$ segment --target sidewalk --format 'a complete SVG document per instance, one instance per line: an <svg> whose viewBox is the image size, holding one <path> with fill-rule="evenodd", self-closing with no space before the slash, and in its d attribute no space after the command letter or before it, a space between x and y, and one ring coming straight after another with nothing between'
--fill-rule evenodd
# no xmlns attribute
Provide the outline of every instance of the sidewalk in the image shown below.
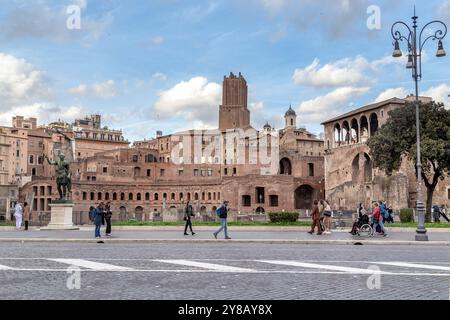
<svg viewBox="0 0 450 320"><path fill-rule="evenodd" d="M402 230L390 229L388 237L376 236L372 238L362 237L354 237L348 233L348 230L338 230L329 235L311 235L307 233L308 228L300 227L276 228L235 227L229 228L229 234L234 239L227 241L223 240L223 233L219 236L219 240L214 239L212 233L218 228L208 227L196 227L196 236L183 236L183 227L132 227L120 228L116 227L113 231L113 237L109 238L103 237L102 241L106 243L219 243L227 242L232 243L256 243L279 244L326 244L335 245L339 244L350 245L357 243L377 245L450 245L450 230L430 229L428 242L414 242L415 229ZM40 231L34 228L27 232L23 231L16 231L11 228L0 228L0 243L5 242L55 242L94 243L98 241L93 238L95 230L91 227L83 227L78 231Z"/></svg>

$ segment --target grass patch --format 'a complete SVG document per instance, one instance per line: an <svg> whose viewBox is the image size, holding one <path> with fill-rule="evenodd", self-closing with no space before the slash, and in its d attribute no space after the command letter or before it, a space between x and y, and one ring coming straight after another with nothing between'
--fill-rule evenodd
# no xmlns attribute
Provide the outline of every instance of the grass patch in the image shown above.
<svg viewBox="0 0 450 320"><path fill-rule="evenodd" d="M415 222L410 222L408 223L399 223L389 224L385 224L386 227L391 228L417 228L418 224ZM440 223L425 223L425 227L428 228L450 228L450 223L444 222Z"/></svg>

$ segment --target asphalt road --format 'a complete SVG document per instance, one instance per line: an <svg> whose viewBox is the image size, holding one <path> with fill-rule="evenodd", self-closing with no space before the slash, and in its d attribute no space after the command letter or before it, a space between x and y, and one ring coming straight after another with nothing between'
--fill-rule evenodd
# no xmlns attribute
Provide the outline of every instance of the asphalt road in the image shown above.
<svg viewBox="0 0 450 320"><path fill-rule="evenodd" d="M0 243L0 300L17 299L186 299L202 300L231 299L281 299L345 299L415 299L448 300L450 296L450 253L448 247L429 246L338 246L318 245L214 243L210 244L112 244Z"/></svg>

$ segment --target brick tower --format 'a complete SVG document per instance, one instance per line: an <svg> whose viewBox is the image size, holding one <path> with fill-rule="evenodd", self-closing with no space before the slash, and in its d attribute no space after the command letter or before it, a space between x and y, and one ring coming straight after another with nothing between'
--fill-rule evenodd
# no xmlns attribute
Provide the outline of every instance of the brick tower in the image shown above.
<svg viewBox="0 0 450 320"><path fill-rule="evenodd" d="M250 113L247 107L247 90L248 90L246 81L240 72L238 76L236 76L231 72L229 77L224 76L223 89L223 98L219 113L219 129L223 131L228 129L239 128L245 128L250 126Z"/></svg>

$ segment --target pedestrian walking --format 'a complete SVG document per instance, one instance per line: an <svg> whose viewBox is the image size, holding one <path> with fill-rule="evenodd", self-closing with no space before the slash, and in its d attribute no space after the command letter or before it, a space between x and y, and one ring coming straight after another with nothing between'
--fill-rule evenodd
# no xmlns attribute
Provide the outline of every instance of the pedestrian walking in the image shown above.
<svg viewBox="0 0 450 320"><path fill-rule="evenodd" d="M186 222L185 226L184 235L186 236L189 234L187 233L188 227L189 227L192 234L193 236L197 233L193 232L191 217L195 216L194 215L193 208L189 200L186 205L184 215L184 219Z"/></svg>
<svg viewBox="0 0 450 320"><path fill-rule="evenodd" d="M326 199L324 202L325 207L323 215L324 215L324 219L325 229L324 234L331 234L332 215L333 214L329 203Z"/></svg>
<svg viewBox="0 0 450 320"><path fill-rule="evenodd" d="M109 237L111 236L112 222L112 212L110 206L110 202L108 202L105 207L104 215L106 224L106 229L105 233L107 237Z"/></svg>
<svg viewBox="0 0 450 320"><path fill-rule="evenodd" d="M380 230L384 237L388 236L384 227L383 221L383 217L382 217L379 205L380 204L376 202L375 201L373 205L374 207L374 211L372 215L373 226L372 235L376 232L378 225L379 225L381 230Z"/></svg>
<svg viewBox="0 0 450 320"><path fill-rule="evenodd" d="M225 239L227 239L228 240L232 238L228 236L228 231L227 220L229 208L228 207L228 201L224 201L222 205L218 208L216 212L218 215L220 219L221 227L214 233L213 234L216 239L217 239L218 234L223 230L225 234Z"/></svg>
<svg viewBox="0 0 450 320"><path fill-rule="evenodd" d="M314 202L313 210L311 215L312 219L313 223L312 221L311 231L307 232L310 234L313 234L316 226L317 226L318 231L317 235L322 235L322 231L320 223L320 214L319 203L316 199Z"/></svg>
<svg viewBox="0 0 450 320"><path fill-rule="evenodd" d="M23 206L21 202L19 200L15 206L14 216L16 221L16 230L21 230L22 221L23 217Z"/></svg>
<svg viewBox="0 0 450 320"><path fill-rule="evenodd" d="M104 213L104 204L102 203L101 202L95 210L94 209L93 218L95 226L95 238L97 239L101 238L101 234L100 232L102 223L103 225Z"/></svg>
<svg viewBox="0 0 450 320"><path fill-rule="evenodd" d="M23 215L23 219L25 227L24 231L28 231L29 224L31 213L31 208L29 207L27 202L24 203Z"/></svg>

